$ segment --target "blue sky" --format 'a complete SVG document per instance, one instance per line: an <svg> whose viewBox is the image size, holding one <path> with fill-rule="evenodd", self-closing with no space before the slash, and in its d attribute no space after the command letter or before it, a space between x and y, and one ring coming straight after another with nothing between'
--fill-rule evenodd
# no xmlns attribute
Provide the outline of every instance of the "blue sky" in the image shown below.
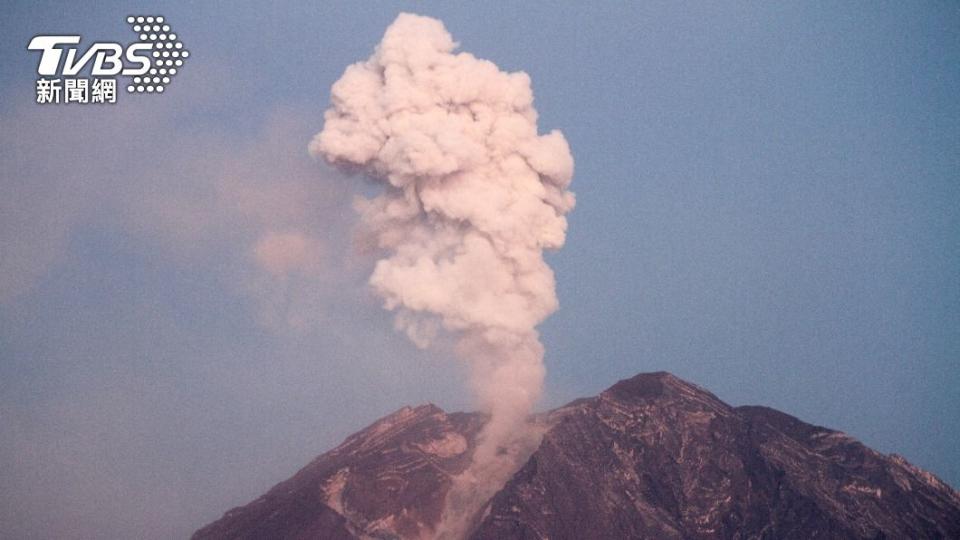
<svg viewBox="0 0 960 540"><path fill-rule="evenodd" d="M466 51L532 77L541 131L563 130L577 163L567 246L547 258L556 272L561 309L541 326L548 372L545 408L596 392L636 372L666 370L706 387L731 404L764 404L850 434L882 452L894 452L960 486L960 100L960 9L948 2L732 3L639 2L628 5L517 3L493 6L444 3L152 4L31 2L8 5L0 22L0 487L0 522L16 538L177 538L260 494L350 433L404 404L432 401L448 409L470 408L462 367L435 352L417 350L392 330L392 321L364 286L373 261L351 249L352 197L373 188L308 157L306 143L321 127L330 87L349 63L365 59L400 10L439 17ZM87 40L129 41L123 20L130 12L163 14L193 55L163 96L122 96L114 107L42 106L34 104L37 56L25 47L36 33L79 33ZM266 235L302 231L316 243L317 264L302 272L276 275L257 265L256 246Z"/></svg>

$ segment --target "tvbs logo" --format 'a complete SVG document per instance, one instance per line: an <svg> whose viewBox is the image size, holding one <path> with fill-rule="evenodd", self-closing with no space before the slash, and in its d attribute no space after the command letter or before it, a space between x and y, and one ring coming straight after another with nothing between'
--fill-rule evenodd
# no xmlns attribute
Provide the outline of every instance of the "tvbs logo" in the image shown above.
<svg viewBox="0 0 960 540"><path fill-rule="evenodd" d="M44 76L56 75L61 73L66 76L76 76L93 58L94 62L90 72L92 76L135 75L141 75L149 71L150 61L149 52L154 47L150 44L135 43L128 46L124 55L124 49L118 43L95 43L77 60L78 49L74 48L67 49L66 62L61 61L63 50L57 46L80 44L81 36L40 35L33 38L28 45L28 49L42 51L37 74ZM122 58L122 54L131 63L137 64L137 67L125 67Z"/></svg>
<svg viewBox="0 0 960 540"><path fill-rule="evenodd" d="M126 88L129 93L163 93L190 54L162 16L128 16L127 21L140 40L125 46L114 42L95 42L81 52L79 35L36 35L27 45L28 50L40 52L37 86L37 103L115 103L117 95L117 75L131 78ZM88 70L91 78L76 77Z"/></svg>

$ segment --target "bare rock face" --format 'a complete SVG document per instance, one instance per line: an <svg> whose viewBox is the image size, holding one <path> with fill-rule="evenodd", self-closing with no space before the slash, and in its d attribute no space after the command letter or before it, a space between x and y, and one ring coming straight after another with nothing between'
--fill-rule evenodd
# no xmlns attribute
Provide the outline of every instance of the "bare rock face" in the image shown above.
<svg viewBox="0 0 960 540"><path fill-rule="evenodd" d="M537 420L549 426L538 448L520 469L486 505L469 537L475 539L767 538L960 538L960 495L949 486L897 456L881 455L842 433L809 424L766 407L730 407L705 390L665 373L652 373L621 381L595 398L582 399L540 416ZM400 410L352 436L250 505L229 511L222 519L198 531L193 538L431 538L453 477L466 468L484 417L478 414L447 414L433 405Z"/></svg>
<svg viewBox="0 0 960 540"><path fill-rule="evenodd" d="M474 538L960 538L960 497L953 489L894 455L885 457L842 433L807 424L783 413L763 407L729 407L707 391L662 372L621 381L599 396L556 411L557 421L528 462L492 500Z"/></svg>
<svg viewBox="0 0 960 540"><path fill-rule="evenodd" d="M485 421L483 415L462 413L447 414L433 404L413 408L405 407L351 436L337 448L317 458L291 478L279 484L257 500L243 507L230 510L219 520L196 532L193 539L291 539L430 538L434 524L439 522L445 496L454 477L467 467L476 434Z"/></svg>

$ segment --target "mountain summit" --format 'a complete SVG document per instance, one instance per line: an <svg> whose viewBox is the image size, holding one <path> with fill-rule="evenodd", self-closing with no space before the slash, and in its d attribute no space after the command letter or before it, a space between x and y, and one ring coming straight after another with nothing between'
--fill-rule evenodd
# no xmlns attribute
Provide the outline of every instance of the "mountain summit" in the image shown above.
<svg viewBox="0 0 960 540"><path fill-rule="evenodd" d="M960 495L948 485L899 456L880 454L841 432L807 424L787 414L761 406L731 407L700 387L660 371L620 381L596 397L581 399L533 419L545 433L540 445L478 515L468 536L472 539L782 538L960 538ZM220 519L196 532L193 539L432 539L454 477L465 470L486 417L478 413L447 413L433 405L403 408L360 431L248 505L230 510Z"/></svg>

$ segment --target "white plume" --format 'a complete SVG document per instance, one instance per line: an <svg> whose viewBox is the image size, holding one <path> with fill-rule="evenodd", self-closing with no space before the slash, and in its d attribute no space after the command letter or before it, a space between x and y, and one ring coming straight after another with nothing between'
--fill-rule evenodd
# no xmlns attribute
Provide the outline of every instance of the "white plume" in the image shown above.
<svg viewBox="0 0 960 540"><path fill-rule="evenodd" d="M452 535L491 496L518 466L516 452L530 436L523 424L540 395L544 376L543 349L535 327L558 307L553 273L543 259L543 250L562 247L567 224L564 215L574 207L574 196L567 189L573 175L573 161L566 140L558 130L539 136L529 75L503 72L492 63L462 52L454 54L457 45L439 20L402 13L387 31L370 59L350 66L332 88L332 107L326 112L324 129L310 143L310 152L348 171L361 171L384 184L382 195L355 204L363 223L385 255L377 263L369 281L388 309L396 312L395 325L420 347L427 347L438 331L448 331L458 339L457 353L470 364L474 389L481 408L492 415L478 442L473 463L448 496L448 515L440 533Z"/></svg>

